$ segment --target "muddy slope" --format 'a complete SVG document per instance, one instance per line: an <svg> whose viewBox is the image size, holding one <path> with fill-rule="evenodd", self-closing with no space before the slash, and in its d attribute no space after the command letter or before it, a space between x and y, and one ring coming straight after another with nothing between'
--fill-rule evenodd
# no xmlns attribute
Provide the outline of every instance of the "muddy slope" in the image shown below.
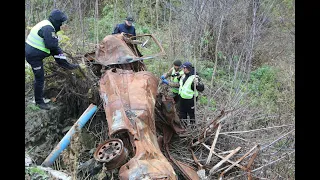
<svg viewBox="0 0 320 180"><path fill-rule="evenodd" d="M25 116L25 149L29 154L35 162L35 163L40 165L54 147L53 146L59 142L63 136L62 130L66 127L72 123L73 119L67 118L66 109L63 105L55 105L49 110L42 110L34 107L32 102L28 102L26 109Z"/></svg>

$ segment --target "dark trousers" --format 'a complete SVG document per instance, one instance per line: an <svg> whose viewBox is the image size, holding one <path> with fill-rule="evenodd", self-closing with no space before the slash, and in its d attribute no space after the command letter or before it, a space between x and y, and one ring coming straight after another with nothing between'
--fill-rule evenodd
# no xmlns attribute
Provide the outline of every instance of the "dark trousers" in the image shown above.
<svg viewBox="0 0 320 180"><path fill-rule="evenodd" d="M45 52L39 52L39 54L35 53L28 53L30 48L30 46L26 46L26 61L31 65L34 76L34 90L35 102L38 104L44 103L43 97L44 79L43 59L45 58L46 54L42 54Z"/></svg>
<svg viewBox="0 0 320 180"><path fill-rule="evenodd" d="M190 124L194 124L195 122L195 118L194 105L194 101L193 97L192 99L184 99L180 97L180 110L179 115L180 119L187 119L188 114L190 118Z"/></svg>

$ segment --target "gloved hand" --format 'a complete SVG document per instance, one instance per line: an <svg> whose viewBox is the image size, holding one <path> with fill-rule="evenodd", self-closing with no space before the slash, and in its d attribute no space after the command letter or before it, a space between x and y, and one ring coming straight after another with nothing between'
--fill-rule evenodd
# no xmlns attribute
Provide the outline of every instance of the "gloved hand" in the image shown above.
<svg viewBox="0 0 320 180"><path fill-rule="evenodd" d="M162 79L162 83L169 85L169 84L168 80L164 79Z"/></svg>
<svg viewBox="0 0 320 180"><path fill-rule="evenodd" d="M66 61L68 60L63 59L55 58L56 61L59 66L63 68L68 70L72 70L77 68L80 66L77 64L72 64L68 62Z"/></svg>
<svg viewBox="0 0 320 180"><path fill-rule="evenodd" d="M72 64L68 62L66 56L62 55L64 54L60 54L58 55L54 55L54 58L56 62L57 62L59 66L65 69L70 70L76 69L80 67L79 66L78 64Z"/></svg>
<svg viewBox="0 0 320 180"><path fill-rule="evenodd" d="M54 55L54 58L63 59L67 60L65 59L67 59L65 55L63 54L57 54L59 55Z"/></svg>
<svg viewBox="0 0 320 180"><path fill-rule="evenodd" d="M165 78L164 74L163 76L162 74L161 79L164 80Z"/></svg>

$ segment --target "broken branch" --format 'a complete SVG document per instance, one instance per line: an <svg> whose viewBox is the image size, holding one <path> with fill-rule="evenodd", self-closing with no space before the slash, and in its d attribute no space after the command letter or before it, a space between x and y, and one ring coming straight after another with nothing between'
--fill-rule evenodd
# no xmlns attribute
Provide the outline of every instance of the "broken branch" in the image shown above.
<svg viewBox="0 0 320 180"><path fill-rule="evenodd" d="M296 130L294 129L292 130L280 137L274 141L260 149L263 150L268 147L272 145L273 144L286 136L292 132Z"/></svg>
<svg viewBox="0 0 320 180"><path fill-rule="evenodd" d="M218 163L212 168L211 168L209 172L210 174L214 174L215 173L214 171L219 167L236 153L241 149L241 147L237 147L235 150L225 157Z"/></svg>
<svg viewBox="0 0 320 180"><path fill-rule="evenodd" d="M220 176L222 178L224 174L232 168L237 164L239 163L247 156L257 147L260 145L256 145L251 149L244 155L236 161L237 162L232 163L232 165L221 173Z"/></svg>
<svg viewBox="0 0 320 180"><path fill-rule="evenodd" d="M253 162L257 155L260 148L258 147L256 150L256 151L253 155L249 161L247 166L247 170L250 170L250 168Z"/></svg>
<svg viewBox="0 0 320 180"><path fill-rule="evenodd" d="M245 169L247 168L239 164L234 165L236 166L243 170L247 170ZM222 159L224 158L224 157L213 151L213 154ZM203 143L202 144L203 146L209 150L211 149L208 147L209 146ZM233 164L234 162L228 159L227 162L228 160L228 162ZM225 151L228 152L232 152L233 150L229 151Z"/></svg>
<svg viewBox="0 0 320 180"><path fill-rule="evenodd" d="M218 128L217 128L214 140L211 146L209 155L206 162L206 165L210 163L213 151L214 151L214 148L218 138L220 129L221 129L221 124L219 124Z"/></svg>
<svg viewBox="0 0 320 180"><path fill-rule="evenodd" d="M296 151L293 151L283 156L278 159L271 162L262 166L251 171L251 173L259 170L265 167L275 163L281 160ZM244 175L250 172L245 172L245 173L238 175L227 180L230 180L235 179Z"/></svg>
<svg viewBox="0 0 320 180"><path fill-rule="evenodd" d="M227 132L222 132L219 134L231 134L244 133L257 131L269 129L282 127L291 126L295 126L292 124L287 124L289 125L276 126L264 128L258 129L249 130L245 131L241 131Z"/></svg>

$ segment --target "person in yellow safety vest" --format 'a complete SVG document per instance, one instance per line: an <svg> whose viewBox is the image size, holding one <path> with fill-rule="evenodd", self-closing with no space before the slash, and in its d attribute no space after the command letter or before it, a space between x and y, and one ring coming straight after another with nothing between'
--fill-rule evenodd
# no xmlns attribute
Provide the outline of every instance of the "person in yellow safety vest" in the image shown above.
<svg viewBox="0 0 320 180"><path fill-rule="evenodd" d="M163 74L161 77L162 82L170 86L171 86L171 90L170 88L173 97L176 104L178 104L179 100L179 94L178 96L179 90L179 80L181 76L182 74L183 76L183 71L180 67L182 63L180 60L175 60L173 63L173 67L170 68L168 72ZM168 77L170 77L170 81L167 80Z"/></svg>
<svg viewBox="0 0 320 180"><path fill-rule="evenodd" d="M67 20L67 16L64 13L57 9L54 9L50 14L48 19L43 20L35 25L31 30L26 40L25 45L25 57L27 62L31 65L34 76L34 91L35 101L36 105L42 109L49 110L50 108L44 101L43 97L44 79L44 74L43 59L52 55L59 66L68 70L79 68L79 64L72 64L68 62L66 56L64 56L62 51L58 44L59 40L56 34L60 29L61 25Z"/></svg>
<svg viewBox="0 0 320 180"><path fill-rule="evenodd" d="M181 77L179 83L180 108L179 113L179 118L182 119L187 119L188 114L190 119L190 124L194 124L195 122L194 100L195 96L197 101L198 97L198 92L203 92L204 90L204 85L201 81L200 77L196 74L195 73L194 68L190 62L186 62L181 66L183 69L184 73Z"/></svg>

